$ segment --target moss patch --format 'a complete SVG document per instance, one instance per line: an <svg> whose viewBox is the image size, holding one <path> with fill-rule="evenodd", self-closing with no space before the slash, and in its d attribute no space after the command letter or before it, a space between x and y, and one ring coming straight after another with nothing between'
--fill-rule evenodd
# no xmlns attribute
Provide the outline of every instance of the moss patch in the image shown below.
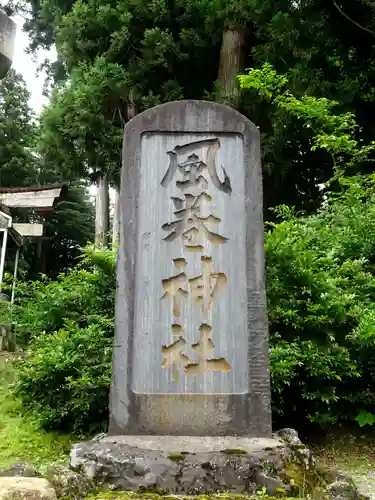
<svg viewBox="0 0 375 500"><path fill-rule="evenodd" d="M293 494L299 497L303 498L308 495L314 494L314 492L318 491L323 486L325 482L323 478L316 470L310 471L305 468L302 463L299 463L295 461L290 462L285 464L284 470L287 482L293 484Z"/></svg>
<svg viewBox="0 0 375 500"><path fill-rule="evenodd" d="M181 461L185 460L185 456L182 454L176 454L172 455L168 455L168 458L173 461Z"/></svg>

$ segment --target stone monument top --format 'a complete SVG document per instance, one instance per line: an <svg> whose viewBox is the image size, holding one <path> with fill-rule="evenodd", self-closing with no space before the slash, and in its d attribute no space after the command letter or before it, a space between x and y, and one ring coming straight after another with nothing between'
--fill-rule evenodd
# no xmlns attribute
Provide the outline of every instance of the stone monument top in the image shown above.
<svg viewBox="0 0 375 500"><path fill-rule="evenodd" d="M168 103L143 112L125 126L120 204L120 241L117 271L116 323L110 410L110 434L216 435L271 436L271 421L268 358L268 331L264 284L263 213L259 132L253 123L235 110L218 103L188 100Z"/></svg>

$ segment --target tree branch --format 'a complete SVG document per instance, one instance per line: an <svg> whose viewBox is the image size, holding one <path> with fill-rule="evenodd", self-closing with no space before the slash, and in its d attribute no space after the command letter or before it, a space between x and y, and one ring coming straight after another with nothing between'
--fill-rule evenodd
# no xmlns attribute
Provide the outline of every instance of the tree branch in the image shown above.
<svg viewBox="0 0 375 500"><path fill-rule="evenodd" d="M355 25L359 28L369 33L374 36L375 36L375 32L363 26L354 20L342 10L342 8L337 4L336 0L332 0L334 5L341 15L344 17L349 21Z"/></svg>

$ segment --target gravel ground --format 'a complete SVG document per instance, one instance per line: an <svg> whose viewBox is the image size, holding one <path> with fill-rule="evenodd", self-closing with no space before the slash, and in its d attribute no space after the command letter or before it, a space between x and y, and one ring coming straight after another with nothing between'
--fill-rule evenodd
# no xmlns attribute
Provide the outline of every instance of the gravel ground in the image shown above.
<svg viewBox="0 0 375 500"><path fill-rule="evenodd" d="M375 468L368 471L359 472L361 471L352 471L349 469L344 471L352 476L355 483L359 489L361 494L366 495L372 500L375 500Z"/></svg>
<svg viewBox="0 0 375 500"><path fill-rule="evenodd" d="M353 479L362 494L369 496L371 500L375 500L375 433L373 429L366 433L358 431L353 433L345 432L338 434L332 434L328 436L321 443L310 446L319 460L327 466L336 468L350 475Z"/></svg>

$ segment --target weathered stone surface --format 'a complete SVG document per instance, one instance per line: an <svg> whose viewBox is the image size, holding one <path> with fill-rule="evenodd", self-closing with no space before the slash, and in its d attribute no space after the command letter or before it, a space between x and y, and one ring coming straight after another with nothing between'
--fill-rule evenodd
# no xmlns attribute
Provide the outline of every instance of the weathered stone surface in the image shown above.
<svg viewBox="0 0 375 500"><path fill-rule="evenodd" d="M227 106L205 101L178 101L155 107L135 117L125 126L122 178L120 197L120 244L117 270L116 327L111 395L110 434L197 435L218 435L271 436L271 426L267 320L264 284L264 265L261 173L259 131L247 118Z"/></svg>
<svg viewBox="0 0 375 500"><path fill-rule="evenodd" d="M286 428L278 431L274 434L275 439L280 439L288 443L293 450L296 455L303 461L307 469L311 469L316 466L316 461L314 456L310 449L305 445L301 441L296 430L290 428Z"/></svg>
<svg viewBox="0 0 375 500"><path fill-rule="evenodd" d="M298 433L295 429L289 428L279 429L275 434L275 438L281 439L289 443L300 444L301 442Z"/></svg>
<svg viewBox="0 0 375 500"><path fill-rule="evenodd" d="M92 480L86 476L75 472L66 467L60 466L54 466L46 471L45 477L53 486L58 498L80 499L86 497L94 488L94 484Z"/></svg>
<svg viewBox="0 0 375 500"><path fill-rule="evenodd" d="M121 436L98 439L74 445L71 452L70 466L76 471L90 478L96 483L109 488L136 492L145 491L156 491L173 495L193 495L220 492L251 495L264 487L269 495L279 496L283 491L290 496L318 500L366 500L366 496L361 495L351 478L341 472L317 467L314 459L306 460L306 455L300 454L297 442L301 443L296 432L291 433L283 430L279 434L292 441L293 445L279 439L228 437Z"/></svg>
<svg viewBox="0 0 375 500"><path fill-rule="evenodd" d="M2 79L6 74L11 66L13 58L14 49L16 33L16 24L4 13L0 9L0 79Z"/></svg>
<svg viewBox="0 0 375 500"><path fill-rule="evenodd" d="M280 488L290 493L295 489L288 481L284 468L285 463L293 458L293 450L279 440L226 437L218 438L210 437L134 436L106 437L99 441L91 441L74 445L71 454L70 466L75 470L101 483L132 491L157 490L169 493L193 495L218 491L228 491L234 493L255 493L260 487L265 487L270 494L276 494Z"/></svg>
<svg viewBox="0 0 375 500"><path fill-rule="evenodd" d="M44 479L40 478L12 477L0 477L0 500L56 500L56 493L48 481Z"/></svg>
<svg viewBox="0 0 375 500"><path fill-rule="evenodd" d="M23 463L15 463L17 464L13 464L10 468L4 469L0 469L0 477L37 477L41 475L33 468Z"/></svg>
<svg viewBox="0 0 375 500"><path fill-rule="evenodd" d="M347 479L348 480L338 480L331 484L326 488L326 492L332 499L339 500L358 500L359 498L358 492L356 487L352 481Z"/></svg>

